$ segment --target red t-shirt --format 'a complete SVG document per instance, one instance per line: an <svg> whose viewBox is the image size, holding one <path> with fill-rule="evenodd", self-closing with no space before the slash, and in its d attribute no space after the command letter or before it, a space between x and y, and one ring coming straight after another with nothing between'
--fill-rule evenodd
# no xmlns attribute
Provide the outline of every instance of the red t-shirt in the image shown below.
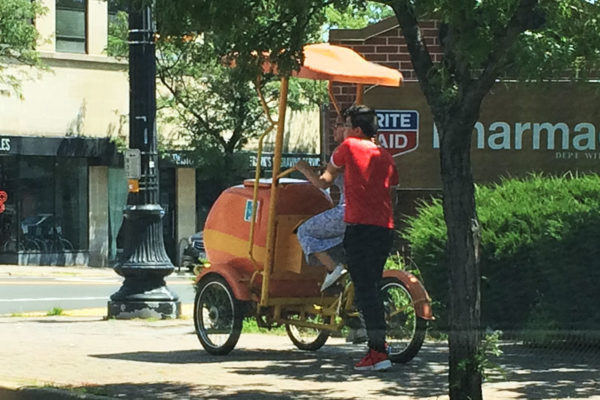
<svg viewBox="0 0 600 400"><path fill-rule="evenodd" d="M390 228L394 228L393 213L391 202L390 189L398 184L398 176L393 157L384 149L375 145L372 141L355 137L348 137L338 147L331 156L331 164L337 168L344 168L344 191L346 202L344 221L350 223L380 226Z"/></svg>

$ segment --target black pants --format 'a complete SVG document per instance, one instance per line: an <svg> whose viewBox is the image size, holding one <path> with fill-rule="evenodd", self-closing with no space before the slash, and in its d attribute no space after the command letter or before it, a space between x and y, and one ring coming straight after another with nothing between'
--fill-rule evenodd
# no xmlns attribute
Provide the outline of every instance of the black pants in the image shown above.
<svg viewBox="0 0 600 400"><path fill-rule="evenodd" d="M392 245L393 237L393 231L387 228L369 225L347 225L343 242L346 254L348 270L355 287L355 302L364 319L369 339L369 347L380 352L385 352L385 333L386 327L384 315L383 302L379 288L384 266Z"/></svg>

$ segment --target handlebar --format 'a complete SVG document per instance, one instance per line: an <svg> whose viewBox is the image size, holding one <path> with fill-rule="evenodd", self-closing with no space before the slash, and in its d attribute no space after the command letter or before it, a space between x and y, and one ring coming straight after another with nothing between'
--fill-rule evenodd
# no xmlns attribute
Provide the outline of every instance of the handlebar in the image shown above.
<svg viewBox="0 0 600 400"><path fill-rule="evenodd" d="M280 179L289 175L293 172L297 170L298 169L294 166L287 169L280 173L277 177L277 179ZM325 166L321 165L317 166L310 166L311 169L317 171L319 171L325 168Z"/></svg>
<svg viewBox="0 0 600 400"><path fill-rule="evenodd" d="M296 166L289 168L280 173L277 177L277 179L280 179L288 175L297 170Z"/></svg>

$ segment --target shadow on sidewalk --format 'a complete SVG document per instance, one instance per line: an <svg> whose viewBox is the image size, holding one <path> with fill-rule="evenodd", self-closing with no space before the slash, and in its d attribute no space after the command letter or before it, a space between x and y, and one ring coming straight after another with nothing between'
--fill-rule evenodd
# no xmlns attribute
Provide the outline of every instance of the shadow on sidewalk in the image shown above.
<svg viewBox="0 0 600 400"><path fill-rule="evenodd" d="M77 387L69 388L77 392L81 392L114 398L124 398L130 400L165 399L205 399L218 400L222 399L241 400L309 400L320 399L327 395L327 400L350 400L354 398L335 396L335 389L325 390L290 390L284 393L272 385L264 384L265 390L246 390L224 385L199 385L169 383L141 384L125 383L121 384Z"/></svg>
<svg viewBox="0 0 600 400"><path fill-rule="evenodd" d="M336 385L355 380L378 380L386 382L385 389L374 391L373 398L381 396L408 396L412 398L433 397L445 395L447 391L446 376L445 372L447 357L445 345L429 344L422 349L417 358L407 364L395 364L390 371L375 373L360 373L353 370L352 366L364 353L364 348L351 345L329 345L316 352L304 352L299 350L237 349L226 356L212 356L201 349L169 352L140 352L90 355L91 357L161 364L202 364L206 368L220 368L230 375L257 376L257 382L276 382L281 379L306 382L306 390L283 393L272 393L277 389L261 391L252 390L246 391L234 382L231 387L224 386L220 389L216 385L178 386L173 384L170 389L180 394L188 390L198 398L265 399L312 399L324 397L324 392L310 389L310 382L331 383L332 390L328 398L337 399L334 394ZM110 385L103 388L115 394L115 385ZM169 396L162 397L153 391L152 398L174 398ZM139 390L151 390L145 384ZM227 395L218 394L226 388ZM198 376L198 381L202 382L202 376Z"/></svg>
<svg viewBox="0 0 600 400"><path fill-rule="evenodd" d="M232 386L198 385L193 386L170 384L163 389L177 393L184 393L191 398L240 399L312 399L324 396L324 392L316 392L310 389L310 382L330 382L333 389L328 395L335 399L335 385L354 380L377 380L385 382L372 396L406 396L412 399L443 396L447 395L447 348L445 344L427 342L416 359L406 364L395 364L391 371L384 373L356 373L351 366L363 354L364 348L350 345L329 345L316 352L303 352L298 350L238 349L226 356L212 356L200 349L169 352L140 352L92 355L98 358L124 360L149 363L202 365L206 368L220 368L233 375L256 376L258 380L281 379L307 382L307 390L275 394L265 386L265 391L246 390L233 382ZM506 378L492 371L491 378L484 386L495 390L494 399L600 399L600 353L599 349L569 350L537 349L514 344L503 344L504 355L494 360L499 365ZM151 395L158 399L174 397L163 397L157 385L132 385L124 384L102 387L112 393L119 393L119 388L138 387L133 391L159 390ZM203 381L200 375L198 381Z"/></svg>
<svg viewBox="0 0 600 400"><path fill-rule="evenodd" d="M594 347L568 349L554 348L536 348L515 344L503 344L502 349L504 354L494 361L500 364L506 375L506 380L512 383L513 398L546 400L551 399L589 399L600 400L600 348Z"/></svg>

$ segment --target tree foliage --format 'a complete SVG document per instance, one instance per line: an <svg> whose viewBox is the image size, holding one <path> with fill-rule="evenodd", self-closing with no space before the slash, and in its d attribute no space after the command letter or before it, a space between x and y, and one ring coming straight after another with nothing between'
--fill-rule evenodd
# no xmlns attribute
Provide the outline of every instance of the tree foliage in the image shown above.
<svg viewBox="0 0 600 400"><path fill-rule="evenodd" d="M360 29L389 17L393 15L393 11L390 7L371 1L349 4L345 7L339 8L332 4L325 8L325 20L323 36L327 34L329 29Z"/></svg>
<svg viewBox="0 0 600 400"><path fill-rule="evenodd" d="M564 338L582 345L600 331L600 314L593 305L600 301L600 293L595 286L600 276L600 258L596 239L600 234L600 176L594 174L582 175L545 176L532 174L525 178L504 178L498 183L478 186L476 191L477 207L482 226L481 263L483 279L482 292L482 322L484 326L530 336L536 334L526 330L543 319L545 337L557 337L576 326L576 331ZM447 322L446 307L448 296L448 283L444 273L443 253L447 235L445 230L441 199L421 202L418 215L409 218L402 236L411 242L411 257L419 267L430 294L434 300L435 324L444 330Z"/></svg>
<svg viewBox="0 0 600 400"><path fill-rule="evenodd" d="M22 0L2 0L0 3L0 86L5 86L11 91L20 95L20 82L23 77L13 70L9 70L8 66L12 64L18 64L41 67L42 65L38 52L35 49L36 42L40 37L33 23L34 19L45 11L40 1Z"/></svg>
<svg viewBox="0 0 600 400"><path fill-rule="evenodd" d="M206 149L223 154L231 154L242 149L250 139L257 137L270 125L259 100L256 88L259 88L269 109L275 110L278 93L278 86L273 76L264 76L259 80L245 68L231 68L226 58L215 49L215 43L206 39L206 34L189 33L185 35L169 35L161 34L157 43L157 74L162 87L167 90L159 93L159 106L162 120L178 128L179 138L184 140L188 149L198 150L198 154L207 154ZM293 111L320 104L326 99L326 86L321 82L302 80L292 82L289 91L289 106ZM128 49L126 41L127 29L127 14L121 11L110 27L107 53L112 56L127 57Z"/></svg>
<svg viewBox="0 0 600 400"><path fill-rule="evenodd" d="M235 154L250 141L265 131L270 124L259 101L256 89L259 87L270 110L276 111L279 87L277 77L268 75L257 81L256 59L249 64L240 60L241 47L236 47L223 38L218 24L217 30L205 29L199 31L185 27L194 25L177 22L172 30L163 13L174 13L173 4L163 11L158 4L156 12L160 33L157 42L157 73L160 84L158 106L160 119L176 129L175 136L179 139L160 148L178 149L183 147L198 167L206 165L214 166L223 164L221 168L210 168L219 182L221 189L237 177L240 168L236 167L241 162ZM320 17L310 21L310 27L305 27L311 40L320 40L325 26L338 26L349 27L364 26L380 18L386 8L372 4L368 7L347 4L347 8L340 11L331 6L324 11L307 9L304 13L320 13ZM288 105L293 111L322 104L327 98L325 82L306 80L291 80L288 92ZM128 53L127 39L128 25L127 12L118 12L110 25L107 52L110 56L127 57ZM235 62L242 68L232 68L227 65L227 57L235 53ZM269 46L253 46L248 39L248 54ZM287 19L296 22L302 19L291 12ZM268 22L270 17L257 13L259 20ZM216 12L221 18L227 13L220 8ZM194 16L195 9L186 10ZM216 158L224 159L225 163L217 162ZM277 115L271 115L273 120L277 120ZM324 26L320 21L328 21Z"/></svg>

